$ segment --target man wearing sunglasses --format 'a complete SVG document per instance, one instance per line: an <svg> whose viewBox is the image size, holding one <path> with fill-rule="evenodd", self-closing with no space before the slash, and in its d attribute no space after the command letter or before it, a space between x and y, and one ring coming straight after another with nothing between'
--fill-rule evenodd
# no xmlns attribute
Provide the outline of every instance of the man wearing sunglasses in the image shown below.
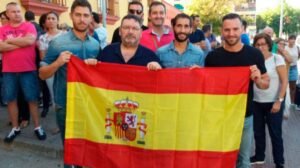
<svg viewBox="0 0 300 168"><path fill-rule="evenodd" d="M131 1L133 2L129 2L128 7L128 14L130 14L138 16L142 21L143 22L144 13L143 12L143 4L141 2L137 1ZM119 27L114 31L111 43L121 42L121 38L119 34ZM149 28L143 25L142 26L142 30L145 30Z"/></svg>

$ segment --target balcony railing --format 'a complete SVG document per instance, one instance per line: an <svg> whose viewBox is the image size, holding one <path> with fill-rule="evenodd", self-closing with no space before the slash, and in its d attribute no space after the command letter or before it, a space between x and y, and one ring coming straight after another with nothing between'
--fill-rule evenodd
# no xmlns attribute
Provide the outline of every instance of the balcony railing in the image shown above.
<svg viewBox="0 0 300 168"><path fill-rule="evenodd" d="M52 11L54 11L59 14L67 11L68 9L66 2L68 0L21 0L22 7L23 5L26 10L29 10L33 12L37 15L39 15Z"/></svg>
<svg viewBox="0 0 300 168"><path fill-rule="evenodd" d="M66 6L67 5L66 2L68 0L38 0L41 2L50 3L55 4L61 6Z"/></svg>

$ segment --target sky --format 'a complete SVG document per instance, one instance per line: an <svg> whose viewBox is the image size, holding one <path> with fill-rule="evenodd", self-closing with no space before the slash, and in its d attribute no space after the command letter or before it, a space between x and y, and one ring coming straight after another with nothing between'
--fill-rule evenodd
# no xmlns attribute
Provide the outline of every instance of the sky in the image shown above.
<svg viewBox="0 0 300 168"><path fill-rule="evenodd" d="M278 6L281 0L256 0L257 4L257 12L259 13L266 10L270 8L274 8ZM285 0L288 5L289 3L289 5L294 7L295 8L299 8L300 10L300 0ZM270 5L271 4L273 5Z"/></svg>

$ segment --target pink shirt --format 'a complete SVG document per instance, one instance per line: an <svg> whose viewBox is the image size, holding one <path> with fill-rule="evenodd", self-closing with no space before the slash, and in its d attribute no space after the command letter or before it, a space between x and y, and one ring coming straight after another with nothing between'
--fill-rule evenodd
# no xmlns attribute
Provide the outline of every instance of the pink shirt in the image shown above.
<svg viewBox="0 0 300 168"><path fill-rule="evenodd" d="M3 72L23 72L36 70L36 66L35 61L36 57L35 48L35 43L31 45L26 47L16 49L11 51L3 52L2 51ZM37 33L35 28L33 24L29 22L23 22L17 27L11 27L9 24L4 26L0 28L0 41L4 41L7 39L23 37L29 34L36 36L37 36Z"/></svg>
<svg viewBox="0 0 300 168"><path fill-rule="evenodd" d="M174 35L172 31L172 30L166 28L164 34L158 40L158 36L151 30L153 29L149 29L142 32L142 37L140 41L140 44L146 47L155 52L156 52L159 47L160 49L160 47L170 43L174 40Z"/></svg>

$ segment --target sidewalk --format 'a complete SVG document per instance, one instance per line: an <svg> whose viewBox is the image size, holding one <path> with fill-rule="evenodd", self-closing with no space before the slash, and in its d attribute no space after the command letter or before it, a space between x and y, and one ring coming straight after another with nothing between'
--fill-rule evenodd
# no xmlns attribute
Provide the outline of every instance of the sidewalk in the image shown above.
<svg viewBox="0 0 300 168"><path fill-rule="evenodd" d="M22 129L21 135L16 138L13 144L9 145L4 144L3 140L5 136L10 130L11 128L7 125L8 121L8 115L6 107L0 107L0 150L9 150L16 151L21 150L30 155L34 153L43 156L54 159L58 159L63 160L63 153L62 146L59 134L55 135L51 135L51 131L55 126L55 113L52 111L50 111L46 118L42 118L41 122L47 134L47 139L44 141L38 141L33 132L33 123L30 123L29 127ZM288 120L284 120L283 125L283 134L285 151L284 151L286 163L286 168L300 168L300 111L293 111L290 116ZM273 163L271 145L269 137L267 140L266 159L266 164L258 166L253 164L252 168L273 168L275 167Z"/></svg>
<svg viewBox="0 0 300 168"><path fill-rule="evenodd" d="M46 118L41 118L41 122L42 126L45 130L47 135L47 139L44 141L39 141L36 137L33 131L34 128L33 121L31 121L29 126L28 127L21 130L21 134L17 137L16 138L13 143L9 145L5 144L4 144L3 140L4 138L10 130L11 128L8 124L8 120L9 116L8 115L7 108L5 107L0 107L0 146L0 150L2 150L1 148L5 148L7 150L13 150L15 149L27 151L29 153L33 152L33 153L44 156L52 158L61 159L63 158L63 152L61 140L59 134L53 135L51 133L52 129L56 127L55 114L53 110L50 110Z"/></svg>
<svg viewBox="0 0 300 168"><path fill-rule="evenodd" d="M291 111L289 119L283 121L283 134L284 148L285 168L300 168L300 116L300 111ZM253 165L252 168L275 168L273 161L271 144L268 131L267 133L268 137L267 135L266 154L266 163L263 165ZM254 150L254 145L253 147L253 152Z"/></svg>

